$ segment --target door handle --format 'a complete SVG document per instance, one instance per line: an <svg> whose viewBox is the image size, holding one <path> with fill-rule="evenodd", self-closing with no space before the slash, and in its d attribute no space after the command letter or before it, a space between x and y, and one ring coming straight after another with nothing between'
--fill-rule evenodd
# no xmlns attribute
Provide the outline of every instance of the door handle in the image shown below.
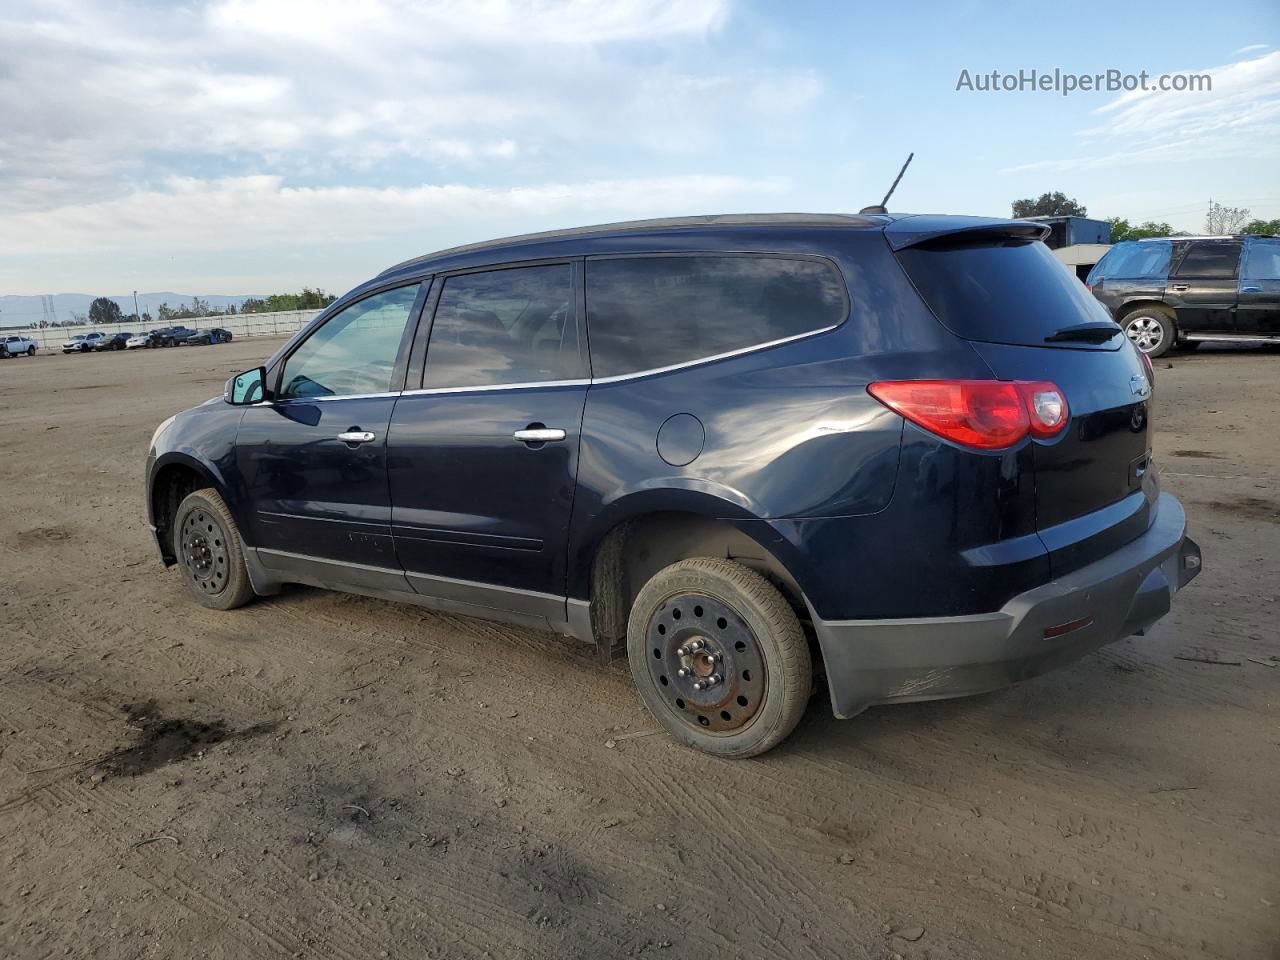
<svg viewBox="0 0 1280 960"><path fill-rule="evenodd" d="M517 441L528 443L540 443L565 440L566 432L560 428L543 428L528 428L514 431L513 436Z"/></svg>
<svg viewBox="0 0 1280 960"><path fill-rule="evenodd" d="M1255 286L1245 286L1240 288L1240 292L1245 293L1258 293L1262 292L1261 287Z"/></svg>
<svg viewBox="0 0 1280 960"><path fill-rule="evenodd" d="M354 428L337 435L337 439L345 443L352 444L360 444L373 441L376 437L375 433Z"/></svg>
<svg viewBox="0 0 1280 960"><path fill-rule="evenodd" d="M1184 284L1176 284L1171 287L1172 291L1180 293L1185 292L1189 289L1189 286Z"/></svg>

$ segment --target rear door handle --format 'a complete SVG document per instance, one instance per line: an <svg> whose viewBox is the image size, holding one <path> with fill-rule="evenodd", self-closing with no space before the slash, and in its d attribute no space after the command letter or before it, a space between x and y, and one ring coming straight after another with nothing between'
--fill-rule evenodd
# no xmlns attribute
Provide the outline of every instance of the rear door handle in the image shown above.
<svg viewBox="0 0 1280 960"><path fill-rule="evenodd" d="M1189 286L1184 284L1179 284L1171 286L1172 292L1179 292L1177 293L1186 292L1189 288Z"/></svg>
<svg viewBox="0 0 1280 960"><path fill-rule="evenodd" d="M515 440L527 443L538 443L558 441L563 441L566 436L565 430L556 428L547 428L528 428L514 431L513 436Z"/></svg>
<svg viewBox="0 0 1280 960"><path fill-rule="evenodd" d="M337 435L337 439L345 443L352 444L358 444L367 443L375 440L376 436L373 432L360 430L354 428Z"/></svg>
<svg viewBox="0 0 1280 960"><path fill-rule="evenodd" d="M1261 287L1255 286L1245 286L1241 288L1241 292L1256 293L1262 292Z"/></svg>

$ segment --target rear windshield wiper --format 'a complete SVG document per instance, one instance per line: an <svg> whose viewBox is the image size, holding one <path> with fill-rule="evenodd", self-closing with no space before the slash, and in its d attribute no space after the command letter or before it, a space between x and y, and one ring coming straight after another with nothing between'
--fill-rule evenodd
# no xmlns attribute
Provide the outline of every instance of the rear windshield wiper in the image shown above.
<svg viewBox="0 0 1280 960"><path fill-rule="evenodd" d="M1045 342L1077 342L1104 343L1121 332L1120 326L1111 323L1086 323L1062 328L1045 338Z"/></svg>

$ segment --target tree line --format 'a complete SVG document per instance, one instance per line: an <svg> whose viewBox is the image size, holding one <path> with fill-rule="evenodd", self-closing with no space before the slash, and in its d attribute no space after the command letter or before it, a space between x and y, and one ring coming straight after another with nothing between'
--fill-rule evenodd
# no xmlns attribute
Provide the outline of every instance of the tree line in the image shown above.
<svg viewBox="0 0 1280 960"><path fill-rule="evenodd" d="M155 319L163 323L192 319L272 312L321 309L334 302L337 296L305 287L300 293L273 294L265 297L249 297L240 305L230 304L225 307L212 307L205 298L193 297L190 303L171 307L166 301L158 306ZM153 319L151 312L125 314L115 300L105 297L97 297L91 302L87 316L73 312L71 321L43 323L40 326L71 326L88 322L95 325L150 323Z"/></svg>
<svg viewBox="0 0 1280 960"><path fill-rule="evenodd" d="M1249 208L1231 207L1210 201L1205 221L1205 233L1215 236L1241 234L1280 236L1280 219L1264 220L1253 218ZM1087 209L1075 199L1055 190L1036 197L1013 201L1011 214L1016 218L1040 216L1087 216ZM1155 237L1189 236L1185 231L1176 231L1166 222L1147 221L1140 224L1131 224L1127 219L1116 216L1105 219L1111 226L1111 243Z"/></svg>

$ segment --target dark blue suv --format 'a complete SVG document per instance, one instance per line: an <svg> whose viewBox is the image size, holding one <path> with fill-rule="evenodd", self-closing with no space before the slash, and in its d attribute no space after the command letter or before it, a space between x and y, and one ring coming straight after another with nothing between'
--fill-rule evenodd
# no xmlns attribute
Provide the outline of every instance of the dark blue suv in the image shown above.
<svg viewBox="0 0 1280 960"><path fill-rule="evenodd" d="M799 721L818 673L824 673L836 716L849 718L873 704L967 695L1018 681L1151 625L1201 565L1178 500L1161 492L1150 446L1151 367L1087 291L1041 244L1045 226L1023 222L940 216L742 215L639 222L534 235L450 249L393 267L330 306L263 365L231 379L225 395L169 419L154 434L146 472L149 515L161 553L204 605L229 610L292 581L563 632L597 646L606 659L625 652L644 704L681 741L719 756L754 756L781 741Z"/></svg>

